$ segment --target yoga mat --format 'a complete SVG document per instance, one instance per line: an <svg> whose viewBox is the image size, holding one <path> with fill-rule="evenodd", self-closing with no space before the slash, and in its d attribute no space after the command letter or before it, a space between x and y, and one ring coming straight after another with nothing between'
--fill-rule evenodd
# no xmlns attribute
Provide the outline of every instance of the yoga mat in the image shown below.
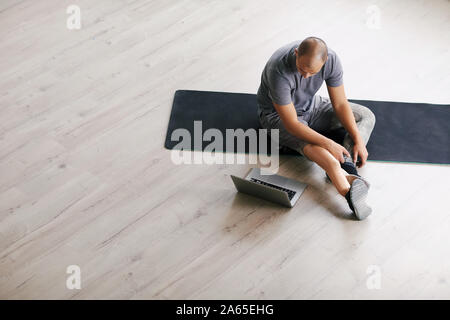
<svg viewBox="0 0 450 320"><path fill-rule="evenodd" d="M414 103L360 100L349 99L349 101L363 105L372 110L376 117L376 123L368 144L369 160L424 163L450 164L450 143L449 139L450 131L450 105L441 105L422 103ZM174 129L183 128L189 131L192 135L191 144L189 150L202 150L212 142L202 140L199 146L195 149L194 140L194 120L201 120L202 133L211 128L215 128L223 132L223 149L216 151L229 152L236 152L236 140L233 147L226 144L225 129L261 129L258 118L256 96L255 94L204 91L186 90L177 90L175 94L165 141L165 148L170 149L176 148L180 141L172 141L171 136ZM331 133L329 137L340 143L346 130L342 129ZM285 148L281 148L280 154L293 155L299 155L296 151ZM268 142L266 150L270 151L270 138ZM245 152L249 152L247 140Z"/></svg>

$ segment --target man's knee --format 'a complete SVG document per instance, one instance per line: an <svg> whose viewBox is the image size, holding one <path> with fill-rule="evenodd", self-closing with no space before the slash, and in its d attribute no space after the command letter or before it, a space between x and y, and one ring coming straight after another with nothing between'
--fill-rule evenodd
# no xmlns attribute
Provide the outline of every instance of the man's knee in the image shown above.
<svg viewBox="0 0 450 320"><path fill-rule="evenodd" d="M354 103L350 103L351 108L355 117L355 120L358 122L362 121L375 124L376 119L374 114L368 107L358 104Z"/></svg>
<svg viewBox="0 0 450 320"><path fill-rule="evenodd" d="M361 107L361 117L363 121L370 124L373 126L375 125L376 119L375 115L368 107L362 106Z"/></svg>
<svg viewBox="0 0 450 320"><path fill-rule="evenodd" d="M367 109L367 118L370 123L374 126L376 121L376 118L374 113L368 108Z"/></svg>
<svg viewBox="0 0 450 320"><path fill-rule="evenodd" d="M312 144L308 144L304 146L303 151L304 155L310 160L315 162L317 162L311 159L315 159L320 158L321 160L326 162L327 167L340 168L340 162L330 154L328 150L317 145ZM324 156L325 153L327 153L331 156Z"/></svg>

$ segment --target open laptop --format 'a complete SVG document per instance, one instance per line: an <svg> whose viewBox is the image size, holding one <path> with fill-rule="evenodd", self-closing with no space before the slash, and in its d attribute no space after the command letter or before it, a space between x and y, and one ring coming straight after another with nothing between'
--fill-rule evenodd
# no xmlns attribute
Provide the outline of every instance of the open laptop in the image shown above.
<svg viewBox="0 0 450 320"><path fill-rule="evenodd" d="M260 168L252 168L245 178L242 178L231 175L231 177L235 186L238 191L281 204L288 207L293 207L307 186L307 184L275 174L273 175L261 175Z"/></svg>

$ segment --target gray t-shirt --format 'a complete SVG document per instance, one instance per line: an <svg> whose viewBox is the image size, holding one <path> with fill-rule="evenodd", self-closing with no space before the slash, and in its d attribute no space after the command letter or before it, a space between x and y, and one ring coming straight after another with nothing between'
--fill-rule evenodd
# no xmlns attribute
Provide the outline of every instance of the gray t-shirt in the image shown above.
<svg viewBox="0 0 450 320"><path fill-rule="evenodd" d="M276 112L274 107L272 101L279 105L285 105L292 102L297 110L297 114L302 115L307 114L310 109L312 100L324 81L328 86L335 87L339 86L343 84L343 70L339 59L334 51L328 48L328 59L318 73L306 79L299 73L296 67L296 58L294 49L301 43L301 40L289 43L277 50L269 59L261 75L261 83L257 92L258 112L258 116L262 114L265 116Z"/></svg>

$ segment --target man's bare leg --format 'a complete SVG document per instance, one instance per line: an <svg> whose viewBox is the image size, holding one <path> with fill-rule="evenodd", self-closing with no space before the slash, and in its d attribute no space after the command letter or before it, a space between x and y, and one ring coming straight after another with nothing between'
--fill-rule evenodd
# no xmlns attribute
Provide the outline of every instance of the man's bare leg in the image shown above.
<svg viewBox="0 0 450 320"><path fill-rule="evenodd" d="M332 154L327 150L317 145L308 144L303 148L303 152L307 158L316 163L323 169L325 170L339 193L344 197L350 189L351 184L356 177L347 174L342 169L338 160L332 156Z"/></svg>

